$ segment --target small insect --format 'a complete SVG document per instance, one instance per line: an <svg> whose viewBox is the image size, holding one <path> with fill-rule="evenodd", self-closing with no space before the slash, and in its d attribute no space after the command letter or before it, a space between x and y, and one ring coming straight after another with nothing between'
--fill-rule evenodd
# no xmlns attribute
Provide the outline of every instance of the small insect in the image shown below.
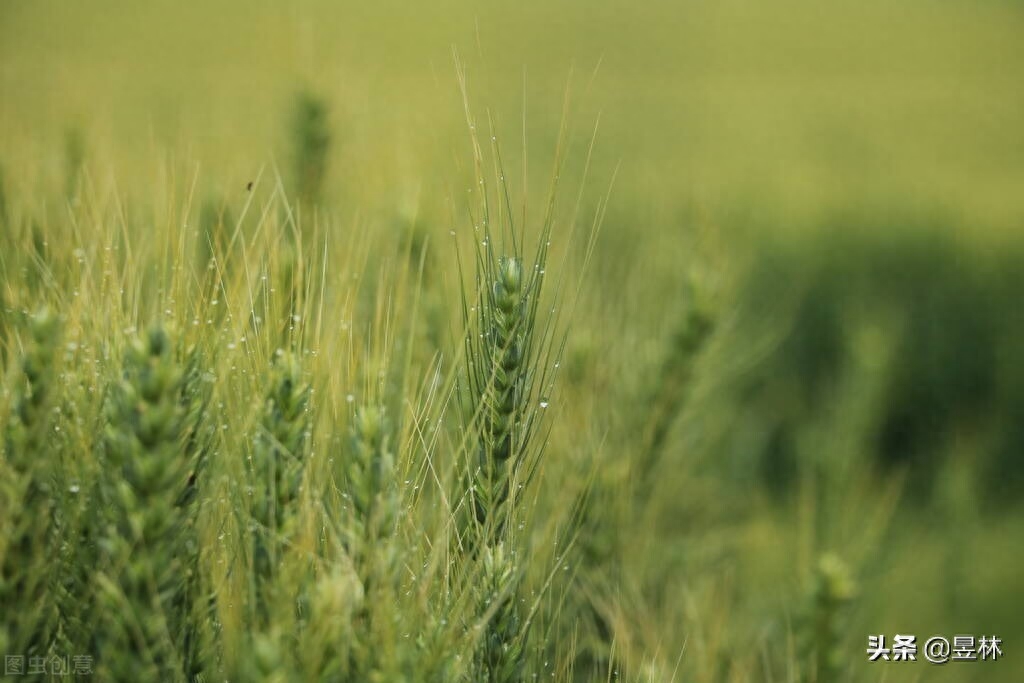
<svg viewBox="0 0 1024 683"><path fill-rule="evenodd" d="M249 181L246 186L246 190L251 192L253 188L254 185L253 181Z"/></svg>

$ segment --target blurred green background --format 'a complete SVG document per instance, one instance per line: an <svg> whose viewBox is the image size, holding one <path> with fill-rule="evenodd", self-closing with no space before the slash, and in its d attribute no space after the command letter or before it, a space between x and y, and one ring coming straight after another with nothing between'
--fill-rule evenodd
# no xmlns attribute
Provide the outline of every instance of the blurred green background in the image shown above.
<svg viewBox="0 0 1024 683"><path fill-rule="evenodd" d="M720 210L739 200L770 204L789 218L835 202L896 201L909 206L939 206L987 223L1011 226L1021 211L1024 155L1021 12L1013 2L770 2L597 2L441 3L229 2L66 3L6 0L0 25L3 144L5 156L28 147L40 157L59 155L58 141L69 127L85 130L94 153L149 170L153 153L168 150L228 177L249 174L280 148L282 115L295 89L309 85L329 98L339 132L333 185L376 198L400 180L417 184L438 173L437 159L449 160L463 137L451 52L456 46L469 66L470 89L491 107L515 142L525 102L532 143L545 149L554 134L571 67L578 103L577 124L585 129L597 111L603 112L599 161L623 163L619 207L630 201L667 215L689 201Z"/></svg>
<svg viewBox="0 0 1024 683"><path fill-rule="evenodd" d="M758 653L786 644L819 554L834 550L851 565L861 587L843 640L855 680L1018 681L1023 674L1017 652L1024 637L1022 471L1018 460L1024 446L1024 319L1021 312L1024 205L1024 6L1007 0L932 0L836 2L651 1L397 2L64 2L0 0L0 168L10 213L61 216L64 186L81 183L98 197L118 197L133 220L154 225L166 205L212 196L229 205L243 203L248 181L292 183L290 125L298 92L314 93L322 103L331 141L320 210L364 230L416 229L443 236L460 213L470 153L452 49L465 66L470 99L491 112L515 192L542 198L568 91L571 135L568 179L579 184L592 130L598 128L583 204L594 207L615 177L607 214L570 339L563 416L572 432L553 435L552 451L609 470L620 453L635 453L650 402L670 397L650 495L616 515L623 592L635 601L636 646L676 653L685 640L682 680L787 680L784 666ZM1001 635L1006 661L945 666L865 664L868 633ZM685 336L695 288L715 312L714 333L686 378L686 401L659 389Z"/></svg>

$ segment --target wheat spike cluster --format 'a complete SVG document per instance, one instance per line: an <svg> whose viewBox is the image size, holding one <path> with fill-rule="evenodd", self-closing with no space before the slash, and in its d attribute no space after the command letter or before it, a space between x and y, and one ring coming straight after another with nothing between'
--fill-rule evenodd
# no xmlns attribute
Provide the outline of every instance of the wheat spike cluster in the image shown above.
<svg viewBox="0 0 1024 683"><path fill-rule="evenodd" d="M547 402L565 328L538 311L558 302L541 291L556 220L551 209L532 238L512 217L502 173L485 182L481 147L473 135L480 190L479 204L470 211L475 272L462 271L460 238L438 253L405 236L381 246L352 232L339 244L324 221L302 217L319 202L328 135L320 102L303 95L294 126L299 201L271 194L261 216L236 219L209 201L200 208L200 231L169 231L165 243L128 242L111 228L105 241L133 254L121 260L110 247L76 252L81 260L96 259L99 275L84 273L74 285L87 306L44 307L9 320L4 402L2 594L18 616L4 619L1 645L39 658L79 652L92 674L110 680L416 680L519 681L550 667L542 630L557 622L567 587L551 578L573 542L572 510L554 516L551 530L535 524L537 483L546 444ZM13 294L20 300L56 297L55 283L29 279ZM427 265L438 258L455 258L459 278L445 283ZM150 275L167 255L177 266L153 279ZM533 261L523 258L527 238L537 243ZM536 548L540 534L557 534L542 552ZM461 341L444 343L459 324ZM373 263L380 277L363 284Z"/></svg>

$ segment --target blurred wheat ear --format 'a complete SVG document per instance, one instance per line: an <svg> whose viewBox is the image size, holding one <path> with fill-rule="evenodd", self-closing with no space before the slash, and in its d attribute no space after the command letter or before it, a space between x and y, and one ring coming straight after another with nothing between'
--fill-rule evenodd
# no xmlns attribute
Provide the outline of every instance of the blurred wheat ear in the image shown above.
<svg viewBox="0 0 1024 683"><path fill-rule="evenodd" d="M61 480L57 451L52 434L58 385L56 364L61 332L61 321L48 309L42 309L29 320L29 339L22 353L18 371L14 373L13 400L4 431L4 457L0 465L0 525L4 545L0 550L0 601L5 613L0 632L0 645L8 651L45 655L58 627L56 605L45 600L55 578L54 565L50 558L55 552L55 518L60 517L53 482Z"/></svg>
<svg viewBox="0 0 1024 683"><path fill-rule="evenodd" d="M328 154L330 150L331 135L328 117L328 106L324 100L310 91L303 91L296 97L292 119L292 149L294 168L295 194L302 206L313 207L320 201L328 166Z"/></svg>
<svg viewBox="0 0 1024 683"><path fill-rule="evenodd" d="M351 436L352 452L347 461L348 490L352 505L352 521L353 545L364 544L367 552L374 550L393 533L398 514L398 501L395 478L395 465L391 442L391 423L382 407L370 405L362 408L356 412Z"/></svg>
<svg viewBox="0 0 1024 683"><path fill-rule="evenodd" d="M306 464L310 427L309 403L311 387L302 376L302 369L295 354L282 351L275 357L267 386L258 433L254 441L250 471L251 485L256 493L252 498L251 517L253 535L254 599L258 605L265 606L265 589L273 583L282 555L298 524L298 499ZM257 624L267 615L257 618Z"/></svg>
<svg viewBox="0 0 1024 683"><path fill-rule="evenodd" d="M803 679L808 683L836 683L843 680L843 673L848 670L850 663L843 645L843 640L849 607L856 595L856 585L847 564L835 554L827 553L820 557L815 571L810 610L800 636L811 656Z"/></svg>

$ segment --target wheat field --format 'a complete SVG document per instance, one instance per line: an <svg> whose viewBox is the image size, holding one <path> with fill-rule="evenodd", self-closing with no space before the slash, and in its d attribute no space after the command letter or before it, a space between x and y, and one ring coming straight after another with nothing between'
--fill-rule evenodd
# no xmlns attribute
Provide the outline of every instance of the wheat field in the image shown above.
<svg viewBox="0 0 1024 683"><path fill-rule="evenodd" d="M852 3L577 0L520 3L170 2L0 0L0 643L4 680L159 681L586 681L844 683L864 681L1020 681L1017 645L1022 639L1024 368L1021 265L1024 261L1024 14L1016 3L921 0ZM924 654L929 637L1000 638L1000 657L934 664ZM870 636L916 635L916 661L870 661Z"/></svg>

